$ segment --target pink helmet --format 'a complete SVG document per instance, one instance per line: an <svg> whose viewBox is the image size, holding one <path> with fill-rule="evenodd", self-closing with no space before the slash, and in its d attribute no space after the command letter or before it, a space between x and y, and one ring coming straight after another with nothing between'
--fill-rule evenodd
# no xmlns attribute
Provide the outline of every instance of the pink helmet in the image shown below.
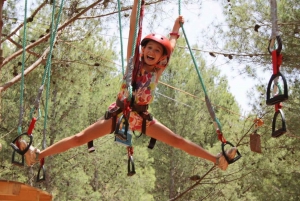
<svg viewBox="0 0 300 201"><path fill-rule="evenodd" d="M168 58L170 58L171 52L172 54L172 49L171 44L168 38L165 37L159 34L152 33L148 35L141 41L141 46L146 46L147 43L151 40L157 42L163 46L165 51Z"/></svg>

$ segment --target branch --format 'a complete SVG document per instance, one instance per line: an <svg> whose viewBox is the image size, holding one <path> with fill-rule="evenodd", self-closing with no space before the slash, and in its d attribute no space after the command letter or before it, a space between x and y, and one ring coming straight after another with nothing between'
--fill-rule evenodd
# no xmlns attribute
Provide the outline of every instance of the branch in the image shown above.
<svg viewBox="0 0 300 201"><path fill-rule="evenodd" d="M1 40L1 44L7 39L11 38L17 31L23 27L24 23L24 22L22 23L12 32L8 35L7 35L5 39ZM40 10L46 5L47 1L48 0L45 0L33 13L28 19L32 19L33 21L33 19L38 12Z"/></svg>
<svg viewBox="0 0 300 201"><path fill-rule="evenodd" d="M90 9L97 5L98 3L102 1L103 0L97 0L97 1L84 9L78 14L66 22L61 26L58 29L58 31L60 31L69 25L73 22ZM25 48L27 50L32 48L47 40L50 36L50 33L48 33L48 34L41 38L35 42L29 45ZM0 65L0 69L9 62L13 59L21 54L22 54L22 50L20 50L16 52L15 53L8 57L3 61L2 65Z"/></svg>
<svg viewBox="0 0 300 201"><path fill-rule="evenodd" d="M25 76L33 70L40 64L44 61L46 56L49 52L50 51L50 47L48 47L44 52L41 57L37 60L29 67L24 71L24 76ZM17 82L21 79L21 74L18 75L8 82L1 86L0 87L0 94L8 88Z"/></svg>
<svg viewBox="0 0 300 201"><path fill-rule="evenodd" d="M8 40L19 48L22 48L22 45L21 45L12 39L13 38L7 37L7 41ZM40 55L36 53L29 50L27 50L27 52L37 57L40 57Z"/></svg>
<svg viewBox="0 0 300 201"><path fill-rule="evenodd" d="M175 197L169 200L169 201L173 201L176 200L184 195L193 189L200 184L203 179L216 167L214 166L206 172L197 182L188 188L186 190Z"/></svg>
<svg viewBox="0 0 300 201"><path fill-rule="evenodd" d="M77 18L80 19L90 19L99 18L111 15L118 13L118 11L115 11L113 12L101 15L93 16L88 16ZM156 0L158 1L147 3L145 3L145 5L149 5L159 3L165 1L163 0ZM121 9L121 12L128 11L126 10L131 10L132 8L132 6L127 6L129 7L124 7L126 8Z"/></svg>

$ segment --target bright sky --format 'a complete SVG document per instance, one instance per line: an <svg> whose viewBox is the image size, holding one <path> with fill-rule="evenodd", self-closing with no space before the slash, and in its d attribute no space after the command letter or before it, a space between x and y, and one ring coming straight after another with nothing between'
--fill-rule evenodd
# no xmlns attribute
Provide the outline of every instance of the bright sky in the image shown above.
<svg viewBox="0 0 300 201"><path fill-rule="evenodd" d="M222 55L216 58L212 57L207 53L202 54L208 65L212 64L216 66L221 70L221 74L227 76L229 81L230 91L238 102L242 109L242 112L248 113L250 110L248 103L247 91L252 90L256 81L243 75L239 75L238 70L242 68L242 66L236 63L233 58L229 63L225 63L229 60ZM203 44L205 39L201 37L201 31L207 30L209 26L213 21L217 21L226 24L225 18L222 12L222 8L220 3L214 1L209 0L205 1L201 1L203 6L199 13L201 13L199 17L196 16L194 12L190 12L190 9L182 9L182 13L185 17L187 21L184 26L186 34L189 39L190 43L196 43L199 45ZM214 52L208 46L206 50L205 46L203 49L208 51L210 50ZM270 76L265 79L270 79L271 73L269 75ZM266 74L260 73L261 75ZM197 29L194 28L197 27ZM267 86L267 80L266 81Z"/></svg>

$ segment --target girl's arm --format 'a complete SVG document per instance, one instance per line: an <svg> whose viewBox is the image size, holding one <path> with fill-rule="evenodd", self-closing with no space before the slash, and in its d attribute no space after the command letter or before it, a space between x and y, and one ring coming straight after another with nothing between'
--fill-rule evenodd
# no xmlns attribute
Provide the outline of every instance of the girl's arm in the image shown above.
<svg viewBox="0 0 300 201"><path fill-rule="evenodd" d="M181 26L180 25L181 22L183 24L184 23L184 19L183 16L180 15L175 21L172 31L170 34L170 38L169 39L171 44L172 50L173 51L176 45L176 42L179 36L179 30Z"/></svg>
<svg viewBox="0 0 300 201"><path fill-rule="evenodd" d="M134 0L134 5L133 3L130 19L129 35L128 37L127 54L127 61L128 63L130 56L131 58L132 49L135 47L132 47L135 33L136 18L137 12L138 0Z"/></svg>

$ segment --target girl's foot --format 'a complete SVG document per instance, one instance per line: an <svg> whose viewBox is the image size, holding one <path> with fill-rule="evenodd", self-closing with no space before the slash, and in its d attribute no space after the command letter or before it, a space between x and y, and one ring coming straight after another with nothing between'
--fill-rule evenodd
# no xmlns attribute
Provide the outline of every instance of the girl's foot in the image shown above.
<svg viewBox="0 0 300 201"><path fill-rule="evenodd" d="M221 169L225 171L227 169L228 165L228 163L223 154L224 153L219 153L217 157L217 160L215 165ZM234 159L237 151L237 148L236 147L232 147L232 148L227 151L226 150L226 155L229 159L230 160Z"/></svg>
<svg viewBox="0 0 300 201"><path fill-rule="evenodd" d="M39 161L38 158L38 154L39 156L40 150L36 148L35 148L32 146L30 146L30 147L26 153L25 154L25 159L26 163L28 166L32 166L33 165ZM21 139L20 141L19 139L20 150L24 150L27 146L27 142L26 141Z"/></svg>

